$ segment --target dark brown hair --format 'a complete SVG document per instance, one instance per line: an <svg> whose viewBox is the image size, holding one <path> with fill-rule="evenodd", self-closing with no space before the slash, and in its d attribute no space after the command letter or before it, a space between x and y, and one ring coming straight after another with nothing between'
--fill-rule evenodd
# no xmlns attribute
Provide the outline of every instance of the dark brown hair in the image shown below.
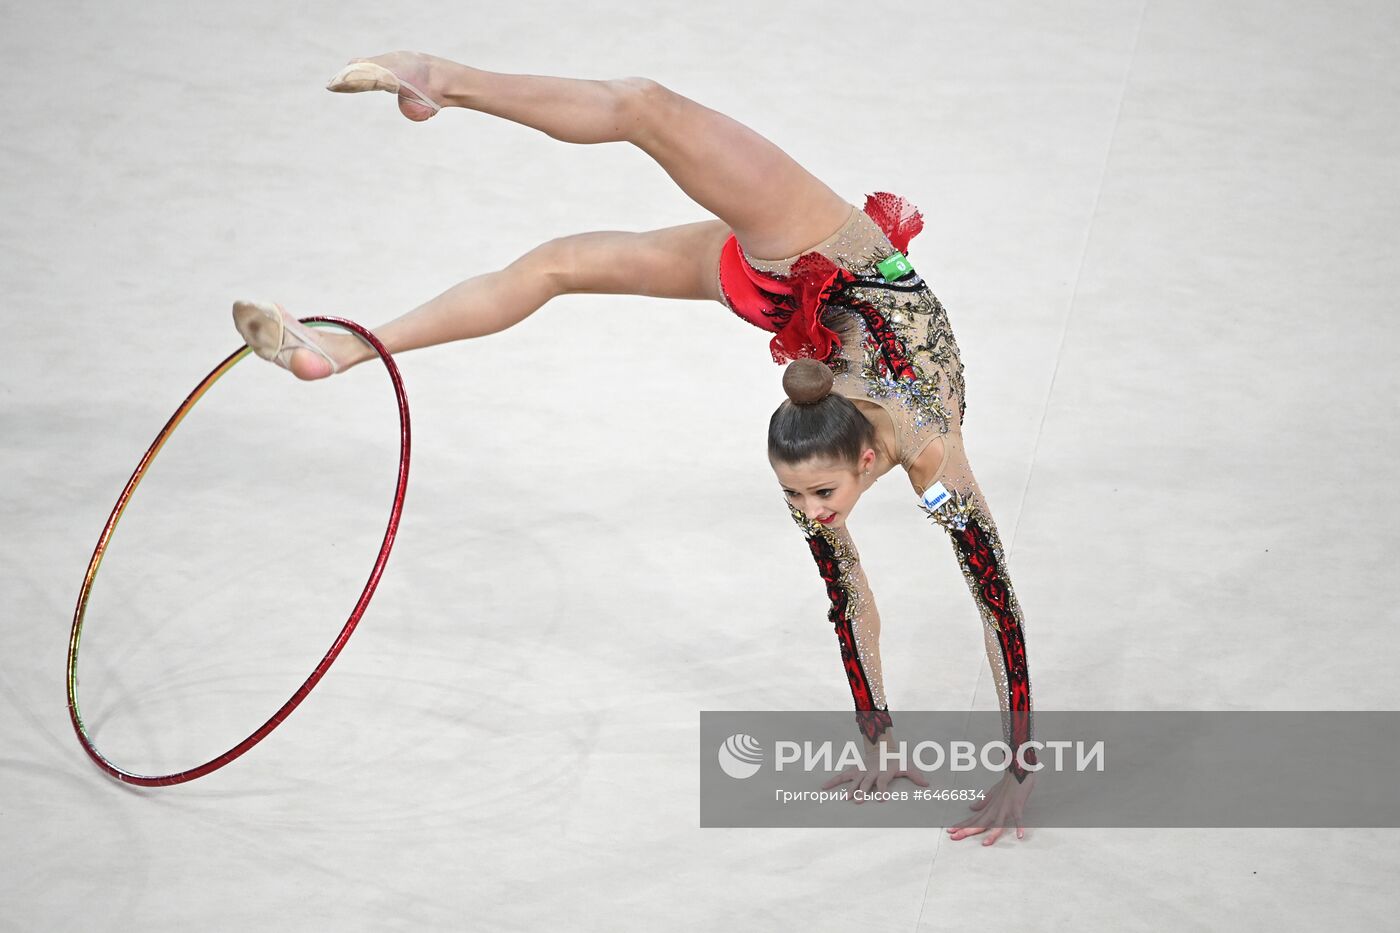
<svg viewBox="0 0 1400 933"><path fill-rule="evenodd" d="M875 429L848 398L832 392L833 374L826 365L811 359L799 359L789 364L784 371L783 385L788 397L772 415L769 426L768 451L770 460L777 463L798 464L813 458L824 458L855 465L865 449L875 445Z"/></svg>

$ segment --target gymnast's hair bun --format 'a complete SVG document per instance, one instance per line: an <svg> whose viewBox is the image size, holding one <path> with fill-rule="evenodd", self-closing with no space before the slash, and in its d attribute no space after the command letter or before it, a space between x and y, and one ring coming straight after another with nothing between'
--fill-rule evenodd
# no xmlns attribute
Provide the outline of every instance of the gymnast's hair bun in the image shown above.
<svg viewBox="0 0 1400 933"><path fill-rule="evenodd" d="M829 394L833 385L833 373L827 366L813 359L805 358L793 361L785 369L783 376L783 387L790 400L797 405L809 405L819 402Z"/></svg>

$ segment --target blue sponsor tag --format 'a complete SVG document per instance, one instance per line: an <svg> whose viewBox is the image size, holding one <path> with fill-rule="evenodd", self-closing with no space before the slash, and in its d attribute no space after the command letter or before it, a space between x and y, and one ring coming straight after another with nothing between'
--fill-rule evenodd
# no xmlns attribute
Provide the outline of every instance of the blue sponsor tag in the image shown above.
<svg viewBox="0 0 1400 933"><path fill-rule="evenodd" d="M945 488L941 482L936 482L924 492L922 498L923 505L930 510L935 510L947 502L950 497L949 491Z"/></svg>

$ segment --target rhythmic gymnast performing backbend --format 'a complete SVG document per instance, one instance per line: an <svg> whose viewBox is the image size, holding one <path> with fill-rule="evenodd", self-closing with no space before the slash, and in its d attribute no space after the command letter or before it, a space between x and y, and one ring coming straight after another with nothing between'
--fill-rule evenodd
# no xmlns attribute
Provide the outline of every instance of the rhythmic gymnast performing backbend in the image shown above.
<svg viewBox="0 0 1400 933"><path fill-rule="evenodd" d="M517 122L569 143L629 142L644 151L714 219L645 232L587 232L542 242L503 269L467 279L372 332L393 353L494 333L516 324L557 295L599 293L717 301L772 335L770 349L775 362L788 364L782 381L788 396L770 420L768 452L792 516L802 531L825 582L844 669L869 753L892 736L879 656L880 617L846 522L863 492L896 465L905 469L923 512L947 533L982 620L987 656L997 685L1006 743L1032 767L1031 698L1022 615L1009 579L1000 539L963 448L961 428L965 404L963 369L944 308L904 255L909 239L922 229L922 217L906 200L878 192L858 208L839 196L770 141L736 121L645 78L590 80L492 73L420 53L397 52L353 61L326 85L337 93L378 90L396 93L400 112L411 121L425 121L446 107L467 108ZM237 301L235 325L252 350L306 380L324 378L376 357L355 335L310 330L279 305ZM1018 823L1035 774L1015 761L970 817L948 830L954 840L989 831L983 844L993 844L1006 826ZM873 768L843 772L828 782L880 790L899 775L926 784L920 772Z"/></svg>

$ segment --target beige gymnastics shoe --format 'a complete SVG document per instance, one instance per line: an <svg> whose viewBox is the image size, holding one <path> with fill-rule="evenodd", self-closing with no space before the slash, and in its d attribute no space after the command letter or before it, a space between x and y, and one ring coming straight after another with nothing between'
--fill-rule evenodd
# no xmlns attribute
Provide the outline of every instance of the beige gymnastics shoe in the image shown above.
<svg viewBox="0 0 1400 933"><path fill-rule="evenodd" d="M422 91L387 68L370 61L357 61L351 63L330 79L326 86L328 90L341 93L355 93L374 90L388 91L399 96L401 112L410 119L420 121L428 119L440 110L441 106Z"/></svg>
<svg viewBox="0 0 1400 933"><path fill-rule="evenodd" d="M279 305L246 301L236 301L233 306L233 316L236 328L247 344L258 357L272 361L303 379L315 379L338 373L341 369L336 362L319 344L309 328L302 324ZM293 354L299 349L306 349L329 363L329 372L298 371L292 367Z"/></svg>

